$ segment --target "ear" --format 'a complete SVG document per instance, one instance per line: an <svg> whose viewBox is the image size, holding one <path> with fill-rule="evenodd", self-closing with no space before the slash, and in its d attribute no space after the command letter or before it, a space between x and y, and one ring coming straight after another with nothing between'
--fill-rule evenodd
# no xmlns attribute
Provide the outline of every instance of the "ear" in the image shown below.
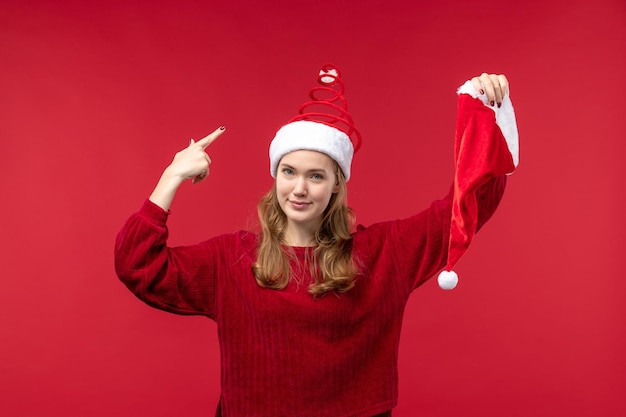
<svg viewBox="0 0 626 417"><path fill-rule="evenodd" d="M338 192L340 188L340 183L338 178L336 176L336 183L332 191L333 194L339 193Z"/></svg>

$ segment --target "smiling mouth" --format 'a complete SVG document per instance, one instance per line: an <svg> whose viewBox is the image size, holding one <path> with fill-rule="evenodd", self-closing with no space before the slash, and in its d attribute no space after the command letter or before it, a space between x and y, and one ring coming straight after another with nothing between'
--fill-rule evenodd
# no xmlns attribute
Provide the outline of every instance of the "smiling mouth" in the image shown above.
<svg viewBox="0 0 626 417"><path fill-rule="evenodd" d="M309 205L311 203L305 202L295 201L289 200L289 203L293 206L299 208L303 208Z"/></svg>

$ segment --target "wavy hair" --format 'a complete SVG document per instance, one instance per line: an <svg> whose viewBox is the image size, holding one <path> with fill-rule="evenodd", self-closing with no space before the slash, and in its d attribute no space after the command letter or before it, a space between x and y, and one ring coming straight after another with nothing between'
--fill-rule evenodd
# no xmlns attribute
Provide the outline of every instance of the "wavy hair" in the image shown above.
<svg viewBox="0 0 626 417"><path fill-rule="evenodd" d="M306 253L312 279L307 291L315 297L321 296L330 291L345 292L353 288L358 269L352 256L352 237L351 233L355 220L352 210L346 205L347 190L345 177L339 165L335 163L335 172L339 186L337 192L333 194L322 216L322 220L314 236L315 246ZM258 203L258 213L261 229L256 262L251 266L257 282L260 286L273 289L285 289L294 273L290 262L295 256L295 252L284 249L284 235L287 225L287 217L279 205L275 182L273 187Z"/></svg>

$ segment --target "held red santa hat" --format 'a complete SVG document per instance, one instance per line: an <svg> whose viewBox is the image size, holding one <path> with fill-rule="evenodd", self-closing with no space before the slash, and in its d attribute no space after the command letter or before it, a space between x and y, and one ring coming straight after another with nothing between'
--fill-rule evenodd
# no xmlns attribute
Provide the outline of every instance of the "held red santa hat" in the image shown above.
<svg viewBox="0 0 626 417"><path fill-rule="evenodd" d="M322 66L317 79L318 85L312 88L309 93L310 100L301 105L297 115L290 120L277 131L270 145L269 153L270 161L270 173L275 179L279 162L285 154L298 150L311 150L321 152L329 156L339 164L347 181L350 177L350 169L353 155L361 147L361 136L348 112L347 103L343 94L344 88L340 71L332 63Z"/></svg>
<svg viewBox="0 0 626 417"><path fill-rule="evenodd" d="M476 91L471 82L467 82L457 90L459 96L454 155L455 161L454 188L447 264L438 277L439 286L443 289L448 290L454 289L458 282L458 276L452 269L461 256L467 251L476 231L478 218L476 190L491 178L513 173L519 163L519 144L518 133L513 105L508 95L503 98L501 107L490 106L486 95Z"/></svg>

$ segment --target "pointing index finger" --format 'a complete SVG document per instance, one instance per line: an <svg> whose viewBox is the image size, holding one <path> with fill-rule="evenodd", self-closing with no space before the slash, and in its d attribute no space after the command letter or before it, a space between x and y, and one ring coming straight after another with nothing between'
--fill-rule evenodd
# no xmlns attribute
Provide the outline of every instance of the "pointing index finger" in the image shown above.
<svg viewBox="0 0 626 417"><path fill-rule="evenodd" d="M206 149L210 144L214 142L217 138L223 134L225 130L225 126L222 126L217 129L205 137L201 139L196 142L197 144L201 145L202 149Z"/></svg>

